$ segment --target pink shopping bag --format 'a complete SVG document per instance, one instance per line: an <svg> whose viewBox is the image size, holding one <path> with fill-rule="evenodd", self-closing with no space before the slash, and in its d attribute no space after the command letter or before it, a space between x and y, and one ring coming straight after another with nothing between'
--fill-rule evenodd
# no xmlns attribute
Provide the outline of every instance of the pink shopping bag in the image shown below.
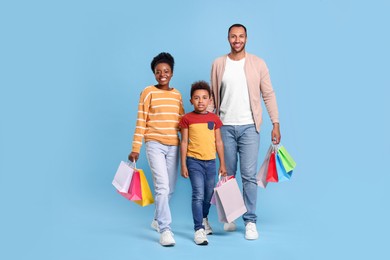
<svg viewBox="0 0 390 260"><path fill-rule="evenodd" d="M216 185L216 187L218 187L232 178L236 178L233 175L229 176L221 177L219 174L219 180ZM211 199L210 204L216 205L216 201L215 192L214 192Z"/></svg>
<svg viewBox="0 0 390 260"><path fill-rule="evenodd" d="M242 195L239 189L237 182L235 178L231 178L231 179L221 185L221 186L214 188L218 218L220 222L230 223L247 212L246 206L245 206Z"/></svg>
<svg viewBox="0 0 390 260"><path fill-rule="evenodd" d="M129 192L130 196L130 200L142 200L142 192L141 187L140 172L138 171L136 171L133 175L131 184L130 185Z"/></svg>
<svg viewBox="0 0 390 260"><path fill-rule="evenodd" d="M257 175L257 185L263 188L267 188L266 187L268 183L266 179L267 178L268 168L270 156L273 150L273 146L271 144L267 152L263 163Z"/></svg>
<svg viewBox="0 0 390 260"><path fill-rule="evenodd" d="M139 205L143 207L151 204L154 203L154 198L147 180L143 170L139 169L140 183L141 183L142 199L140 200L131 200L134 202Z"/></svg>
<svg viewBox="0 0 390 260"><path fill-rule="evenodd" d="M122 195L124 197L129 200L135 201L136 200L142 200L142 192L141 187L140 174L138 170L135 170L133 174L128 192L122 192L118 191L118 193Z"/></svg>

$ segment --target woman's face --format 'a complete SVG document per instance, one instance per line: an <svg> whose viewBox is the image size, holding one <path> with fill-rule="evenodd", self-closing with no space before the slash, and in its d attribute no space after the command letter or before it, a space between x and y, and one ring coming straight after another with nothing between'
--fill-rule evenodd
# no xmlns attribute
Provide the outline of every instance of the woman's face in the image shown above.
<svg viewBox="0 0 390 260"><path fill-rule="evenodd" d="M155 78L158 83L158 84L160 87L169 88L169 83L173 75L173 73L170 66L166 63L160 63L156 65L154 72Z"/></svg>

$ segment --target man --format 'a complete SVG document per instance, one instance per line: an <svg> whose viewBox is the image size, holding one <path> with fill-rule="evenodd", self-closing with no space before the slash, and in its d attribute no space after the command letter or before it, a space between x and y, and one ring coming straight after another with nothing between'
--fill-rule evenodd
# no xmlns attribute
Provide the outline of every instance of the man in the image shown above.
<svg viewBox="0 0 390 260"><path fill-rule="evenodd" d="M260 127L262 120L261 96L262 97L273 125L271 136L273 144L279 144L281 136L279 126L278 111L276 99L272 86L267 66L262 59L245 51L245 46L247 39L247 32L245 26L240 24L233 24L228 31L228 39L231 49L230 53L216 59L213 63L211 71L211 85L214 96L214 104L215 113L220 116L223 123L221 130L224 146L226 167L228 175L236 175L238 159L237 154L239 155L244 201L248 211L242 216L246 227L245 238L249 240L258 239L258 232L256 226L257 217L256 213L257 191L257 183L256 179L258 154L260 141ZM233 222L224 225L225 231L233 231L237 228Z"/></svg>

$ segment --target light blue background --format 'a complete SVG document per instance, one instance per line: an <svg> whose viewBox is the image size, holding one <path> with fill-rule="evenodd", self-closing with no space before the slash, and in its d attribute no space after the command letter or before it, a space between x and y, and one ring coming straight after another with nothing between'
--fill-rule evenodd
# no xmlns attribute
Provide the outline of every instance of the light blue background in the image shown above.
<svg viewBox="0 0 390 260"><path fill-rule="evenodd" d="M268 0L246 1L172 1L2 1L0 5L0 109L1 113L0 178L0 259L184 259L249 258L266 259L388 259L390 182L388 162L390 141L389 136L389 45L390 5L388 1L307 0L287 1ZM262 57L268 64L279 104L282 136L282 142L298 163L291 182L269 185L266 190L260 189L258 205L260 238L256 241L245 241L242 219L238 221L238 232L224 233L212 207L210 218L215 232L208 247L198 247L193 242L189 181L179 177L176 192L172 200L173 227L177 244L174 248L163 248L158 243L158 234L149 228L153 213L153 206L142 208L116 194L111 182L120 160L125 160L130 151L139 94L144 87L156 83L149 67L152 57L162 51L168 51L175 57L176 65L172 84L182 92L186 111L190 111L189 96L190 84L197 79L209 80L210 65L216 57L228 52L227 28L235 22L246 24L248 31L247 51ZM268 115L264 113L259 160L263 159L269 144L271 125ZM137 166L144 169L151 181L143 149Z"/></svg>

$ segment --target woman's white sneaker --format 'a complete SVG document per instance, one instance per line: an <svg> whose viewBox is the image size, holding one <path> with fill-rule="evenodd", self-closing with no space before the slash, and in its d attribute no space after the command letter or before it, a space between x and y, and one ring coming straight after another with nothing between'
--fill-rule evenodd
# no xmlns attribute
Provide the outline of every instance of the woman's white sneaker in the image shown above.
<svg viewBox="0 0 390 260"><path fill-rule="evenodd" d="M248 222L246 225L245 239L246 238L248 240L254 240L258 239L258 232L256 226L256 224L252 222Z"/></svg>
<svg viewBox="0 0 390 260"><path fill-rule="evenodd" d="M175 241L173 237L173 233L169 230L165 230L165 231L161 233L160 238L160 244L163 246L173 246L175 245Z"/></svg>
<svg viewBox="0 0 390 260"><path fill-rule="evenodd" d="M153 220L151 224L151 227L158 232L159 232L159 226L157 220Z"/></svg>

